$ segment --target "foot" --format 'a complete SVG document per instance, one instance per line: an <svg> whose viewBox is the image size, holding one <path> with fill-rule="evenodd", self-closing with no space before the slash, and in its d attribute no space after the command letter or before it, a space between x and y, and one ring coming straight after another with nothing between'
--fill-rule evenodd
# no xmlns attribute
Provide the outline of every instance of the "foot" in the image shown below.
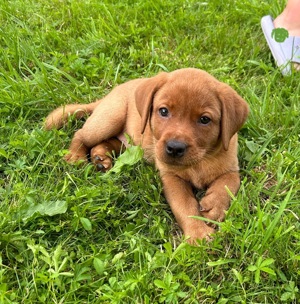
<svg viewBox="0 0 300 304"><path fill-rule="evenodd" d="M204 239L207 241L211 241L212 239L212 234L214 234L216 232L214 228L210 227L202 222L200 223L202 224L198 225L202 227L198 228L194 228L194 230L191 226L189 229L185 230L184 229L184 234L187 239L187 242L192 245L197 245L198 243L197 241ZM199 222L201 221L199 220L198 220Z"/></svg>
<svg viewBox="0 0 300 304"><path fill-rule="evenodd" d="M110 153L112 152L110 148L104 143L101 143L91 149L90 154L90 159L91 161L95 166L98 171L105 172L112 168L112 159Z"/></svg>
<svg viewBox="0 0 300 304"><path fill-rule="evenodd" d="M90 159L91 161L95 166L98 171L105 172L112 168L113 163L112 158L113 155L117 156L124 150L122 142L116 138L111 138L93 147L90 152Z"/></svg>
<svg viewBox="0 0 300 304"><path fill-rule="evenodd" d="M300 36L300 20L298 17L299 20L292 20L286 17L286 14L283 13L274 19L274 24L275 28L284 28L288 31L290 36Z"/></svg>

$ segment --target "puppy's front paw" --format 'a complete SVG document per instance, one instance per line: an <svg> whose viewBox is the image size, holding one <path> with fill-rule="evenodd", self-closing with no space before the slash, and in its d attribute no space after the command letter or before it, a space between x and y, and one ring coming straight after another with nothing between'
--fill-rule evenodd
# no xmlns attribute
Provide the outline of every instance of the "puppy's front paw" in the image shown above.
<svg viewBox="0 0 300 304"><path fill-rule="evenodd" d="M112 160L110 156L106 154L109 152L106 146L101 144L96 146L91 149L90 154L91 161L95 166L98 171L105 172L112 168Z"/></svg>
<svg viewBox="0 0 300 304"><path fill-rule="evenodd" d="M225 210L217 208L213 208L209 210L203 210L200 212L202 216L206 218L214 221L221 222L224 220L225 216Z"/></svg>
<svg viewBox="0 0 300 304"><path fill-rule="evenodd" d="M210 197L204 197L200 202L200 210L201 216L211 220L220 222L224 220L225 216L225 210L229 209L228 208L227 205L225 206L216 200L212 201L208 198Z"/></svg>
<svg viewBox="0 0 300 304"><path fill-rule="evenodd" d="M215 229L204 224L205 225L200 225L202 226L201 229L189 229L185 231L184 230L184 234L187 238L187 242L192 245L197 245L197 240L207 239L205 240L210 241L212 240L212 234L215 233Z"/></svg>

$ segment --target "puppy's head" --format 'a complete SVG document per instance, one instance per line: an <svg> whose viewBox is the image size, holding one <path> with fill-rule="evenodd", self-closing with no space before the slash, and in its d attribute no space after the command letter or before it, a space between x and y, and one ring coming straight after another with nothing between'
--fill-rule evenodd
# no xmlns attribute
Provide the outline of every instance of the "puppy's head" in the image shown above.
<svg viewBox="0 0 300 304"><path fill-rule="evenodd" d="M206 72L196 69L183 69L168 73L162 73L149 79L139 86L136 92L136 105L142 119L142 132L149 126L154 137L156 158L163 163L181 166L189 166L213 155L222 149L228 150L231 138L241 127L245 121L249 111L247 103L229 86L220 82Z"/></svg>

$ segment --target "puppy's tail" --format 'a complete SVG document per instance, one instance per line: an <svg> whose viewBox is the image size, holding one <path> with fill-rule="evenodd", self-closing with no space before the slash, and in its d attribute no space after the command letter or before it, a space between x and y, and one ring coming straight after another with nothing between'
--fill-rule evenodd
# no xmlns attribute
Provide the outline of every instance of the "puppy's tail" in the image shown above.
<svg viewBox="0 0 300 304"><path fill-rule="evenodd" d="M69 116L74 115L76 119L80 119L85 116L91 114L97 105L100 101L100 100L96 101L96 102L88 104L71 104L62 106L56 109L50 113L47 117L45 121L45 129L48 130L56 128L57 129L61 128L68 120Z"/></svg>

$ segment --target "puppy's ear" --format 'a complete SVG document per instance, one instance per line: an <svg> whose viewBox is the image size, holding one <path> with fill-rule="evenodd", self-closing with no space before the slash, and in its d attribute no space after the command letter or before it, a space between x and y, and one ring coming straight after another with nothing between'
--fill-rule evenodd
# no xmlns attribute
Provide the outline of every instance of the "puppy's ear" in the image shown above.
<svg viewBox="0 0 300 304"><path fill-rule="evenodd" d="M221 101L222 116L221 117L221 137L223 146L225 150L228 150L230 140L235 133L240 129L246 120L249 112L249 107L245 100L240 96L238 95L236 91L226 84L222 84L218 89L219 98Z"/></svg>
<svg viewBox="0 0 300 304"><path fill-rule="evenodd" d="M142 84L137 87L135 94L135 100L137 109L141 117L141 133L143 134L149 118L150 114L151 108L155 94L167 81L167 77L168 73L163 72L153 77L145 80Z"/></svg>

